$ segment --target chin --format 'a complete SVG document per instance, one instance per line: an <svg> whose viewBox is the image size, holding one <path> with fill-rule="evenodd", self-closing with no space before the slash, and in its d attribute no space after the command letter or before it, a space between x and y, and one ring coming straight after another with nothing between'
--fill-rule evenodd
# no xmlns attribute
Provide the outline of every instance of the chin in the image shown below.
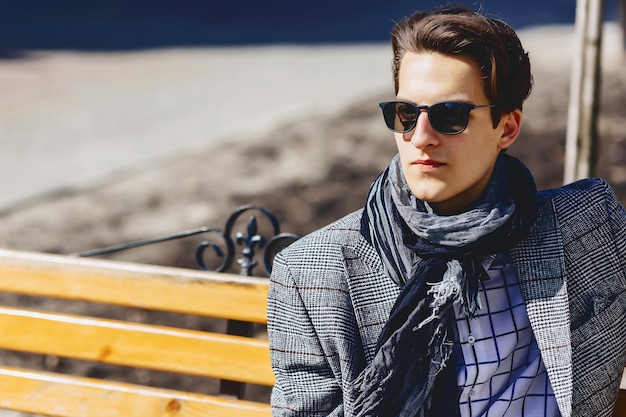
<svg viewBox="0 0 626 417"><path fill-rule="evenodd" d="M430 204L432 203L436 204L437 203L446 200L441 194L440 190L426 189L423 187L410 187L412 192L415 197L421 200Z"/></svg>

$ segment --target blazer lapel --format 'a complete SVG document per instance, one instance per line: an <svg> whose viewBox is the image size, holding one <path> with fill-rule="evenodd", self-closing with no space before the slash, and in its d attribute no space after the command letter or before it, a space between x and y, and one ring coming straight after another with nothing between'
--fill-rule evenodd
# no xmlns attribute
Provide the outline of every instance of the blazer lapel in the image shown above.
<svg viewBox="0 0 626 417"><path fill-rule="evenodd" d="M548 203L539 211L537 220L529 236L512 250L509 255L520 284L521 291L526 303L528 316L540 350L562 416L570 416L572 404L572 362L569 309L562 240L558 230L556 217L552 204Z"/></svg>
<svg viewBox="0 0 626 417"><path fill-rule="evenodd" d="M348 277L348 284L353 308L358 325L366 361L368 364L373 359L378 338L401 289L384 273L380 258L372 246L363 239L359 239L355 247L343 247Z"/></svg>

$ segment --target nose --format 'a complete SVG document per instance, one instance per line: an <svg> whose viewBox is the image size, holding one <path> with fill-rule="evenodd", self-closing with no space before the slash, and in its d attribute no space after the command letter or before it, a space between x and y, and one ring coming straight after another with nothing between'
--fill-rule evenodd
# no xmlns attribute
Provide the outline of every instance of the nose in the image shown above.
<svg viewBox="0 0 626 417"><path fill-rule="evenodd" d="M409 141L417 148L423 148L435 146L439 143L437 132L432 126L428 117L427 110L421 108L419 117L417 119L415 128L409 132L404 134L404 140Z"/></svg>

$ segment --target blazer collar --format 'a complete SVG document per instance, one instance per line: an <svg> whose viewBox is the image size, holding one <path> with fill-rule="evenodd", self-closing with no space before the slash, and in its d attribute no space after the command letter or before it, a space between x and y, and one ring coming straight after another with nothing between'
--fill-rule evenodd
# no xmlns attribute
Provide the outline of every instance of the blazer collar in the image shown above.
<svg viewBox="0 0 626 417"><path fill-rule="evenodd" d="M570 332L569 308L562 239L559 231L554 208L551 200L540 205L536 222L529 236L509 252L510 259L519 280L522 294L526 303L527 313L541 353L562 416L571 416L573 378L572 373L572 358Z"/></svg>

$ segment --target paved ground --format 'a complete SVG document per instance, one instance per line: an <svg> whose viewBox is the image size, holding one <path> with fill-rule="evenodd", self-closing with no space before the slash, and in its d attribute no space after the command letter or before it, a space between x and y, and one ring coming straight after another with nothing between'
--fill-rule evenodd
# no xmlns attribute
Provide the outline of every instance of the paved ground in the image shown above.
<svg viewBox="0 0 626 417"><path fill-rule="evenodd" d="M245 132L258 135L280 123L309 114L332 112L354 101L391 86L389 71L389 52L386 45L370 45L338 47L284 47L179 49L126 53L83 53L61 52L36 54L26 60L0 60L0 150L0 212L21 201L69 187L84 186L183 152L192 152Z"/></svg>

